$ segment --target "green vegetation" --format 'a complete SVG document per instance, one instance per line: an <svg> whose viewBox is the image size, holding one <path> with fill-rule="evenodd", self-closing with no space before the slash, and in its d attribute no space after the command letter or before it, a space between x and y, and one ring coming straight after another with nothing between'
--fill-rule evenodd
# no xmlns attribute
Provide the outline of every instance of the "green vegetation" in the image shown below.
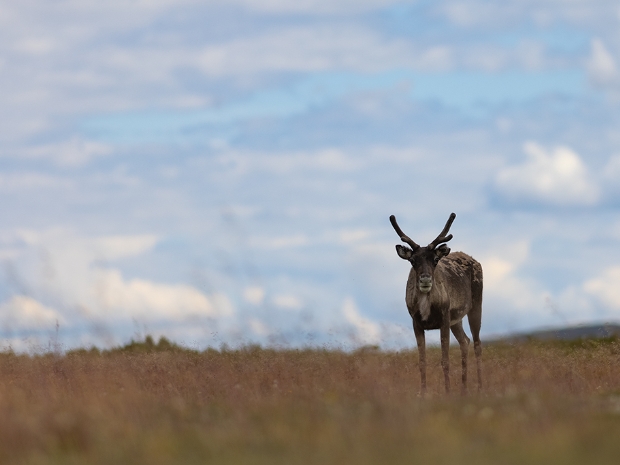
<svg viewBox="0 0 620 465"><path fill-rule="evenodd" d="M321 349L279 350L253 346L235 350L190 351L163 338L156 342L149 338L111 350L74 350L65 355L47 354L30 356L11 353L0 354L0 462L12 464L251 464L545 464L619 463L620 447L620 345L616 340L578 344L536 343L487 346L484 353L485 387L481 394L444 396L439 350L429 350L429 397L420 400L416 352L383 352L371 346L351 353ZM451 355L454 387L460 382L458 348Z"/></svg>
<svg viewBox="0 0 620 465"><path fill-rule="evenodd" d="M129 343L119 347L108 350L101 350L94 346L89 349L77 349L66 352L68 356L89 355L112 355L121 353L130 354L145 354L159 352L193 353L197 354L198 351L186 348L168 340L166 337L160 337L159 341L155 343L151 335L147 335L144 341L135 341L132 339Z"/></svg>

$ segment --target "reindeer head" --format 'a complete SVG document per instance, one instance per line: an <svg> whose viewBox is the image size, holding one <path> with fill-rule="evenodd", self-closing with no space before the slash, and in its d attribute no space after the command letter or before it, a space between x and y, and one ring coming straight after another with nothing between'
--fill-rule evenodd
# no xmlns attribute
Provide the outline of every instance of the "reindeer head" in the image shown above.
<svg viewBox="0 0 620 465"><path fill-rule="evenodd" d="M397 223L394 215L390 215L390 221L396 232L402 240L412 248L400 245L396 245L397 254L403 259L410 261L418 279L417 285L420 293L429 293L432 288L434 271L440 259L449 254L450 250L445 243L449 241L453 238L452 234L447 235L452 223L457 216L452 212L442 232L429 244L425 247L421 247L403 233Z"/></svg>

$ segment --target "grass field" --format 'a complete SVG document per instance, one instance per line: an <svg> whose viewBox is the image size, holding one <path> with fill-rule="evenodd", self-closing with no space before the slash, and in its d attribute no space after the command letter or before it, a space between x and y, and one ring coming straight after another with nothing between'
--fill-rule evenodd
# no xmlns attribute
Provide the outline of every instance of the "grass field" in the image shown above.
<svg viewBox="0 0 620 465"><path fill-rule="evenodd" d="M0 462L26 464L336 464L620 464L620 342L611 340L573 344L533 343L514 346L486 346L484 354L485 385L482 394L444 396L438 349L429 350L429 396L420 400L416 352L382 352L371 348L348 353L335 350L274 350L251 347L235 350L197 352L181 349L162 340L157 345L150 339L106 352L80 350L61 355L49 354L31 356L0 353ZM452 353L453 385L458 388L460 366L457 349Z"/></svg>

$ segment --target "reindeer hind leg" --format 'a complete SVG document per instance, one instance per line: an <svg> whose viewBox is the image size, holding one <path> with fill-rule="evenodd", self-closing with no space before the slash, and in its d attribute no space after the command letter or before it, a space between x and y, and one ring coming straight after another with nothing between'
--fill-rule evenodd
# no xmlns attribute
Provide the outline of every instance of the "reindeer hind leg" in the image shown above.
<svg viewBox="0 0 620 465"><path fill-rule="evenodd" d="M468 352L470 340L465 333L462 325L462 321L459 322L451 326L451 330L458 342L460 347L462 364L462 384L461 391L462 395L465 395L467 391L467 383L468 361Z"/></svg>
<svg viewBox="0 0 620 465"><path fill-rule="evenodd" d="M477 303L474 299L474 305L468 315L468 320L471 333L474 344L474 350L476 358L478 385L478 391L482 391L482 346L479 335L480 334L482 310L481 294Z"/></svg>
<svg viewBox="0 0 620 465"><path fill-rule="evenodd" d="M443 369L444 375L445 388L446 394L450 394L450 375L449 354L450 334L450 330L449 321L447 321L441 325L440 330L441 354L441 364Z"/></svg>

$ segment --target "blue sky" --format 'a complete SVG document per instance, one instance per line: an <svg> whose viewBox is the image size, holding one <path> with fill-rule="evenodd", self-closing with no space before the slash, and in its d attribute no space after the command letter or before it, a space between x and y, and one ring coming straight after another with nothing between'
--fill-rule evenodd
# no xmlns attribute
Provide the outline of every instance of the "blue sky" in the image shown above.
<svg viewBox="0 0 620 465"><path fill-rule="evenodd" d="M204 139L204 129L212 125L219 131L233 130L240 122L259 119L283 119L301 115L333 105L335 101L364 92L380 92L398 86L411 88L402 97L412 105L416 102L428 102L450 108L469 117L486 117L499 105L517 105L547 96L573 98L587 92L587 78L584 72L577 70L542 72L512 71L492 74L484 72L459 71L447 72L417 73L400 70L393 70L385 73L367 75L319 73L304 77L291 85L259 90L237 101L227 102L213 108L170 111L154 110L143 112L133 112L93 117L84 123L83 131L91 137L108 142L146 143L155 141L159 143L181 143L189 141L199 142Z"/></svg>
<svg viewBox="0 0 620 465"><path fill-rule="evenodd" d="M387 219L394 213L405 231L418 242L431 241L454 210L452 249L467 251L482 263L485 274L483 333L484 337L542 327L620 320L620 32L620 8L608 1L534 2L343 0L274 0L119 2L25 0L0 3L0 196L4 212L0 238L0 335L4 344L23 350L47 344L57 331L64 346L117 344L147 332L197 347L246 344L379 344L387 348L411 347L414 341L403 295L409 266L394 253L398 240Z"/></svg>

